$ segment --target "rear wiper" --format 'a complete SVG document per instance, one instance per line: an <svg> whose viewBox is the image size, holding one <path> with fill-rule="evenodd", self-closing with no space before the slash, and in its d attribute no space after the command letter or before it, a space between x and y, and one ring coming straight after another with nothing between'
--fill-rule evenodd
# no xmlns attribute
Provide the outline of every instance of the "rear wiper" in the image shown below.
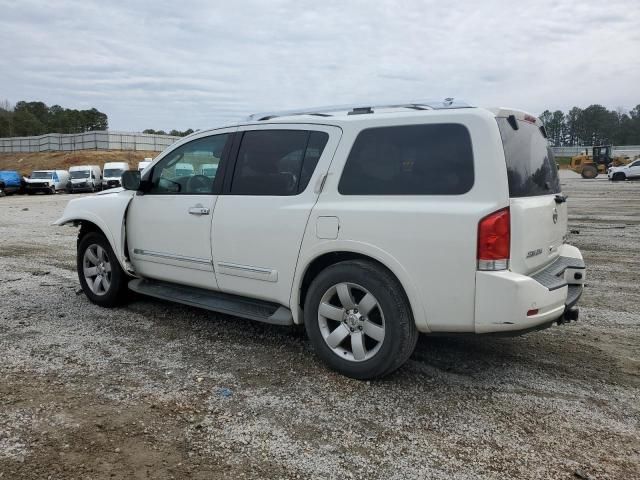
<svg viewBox="0 0 640 480"><path fill-rule="evenodd" d="M557 194L554 199L556 203L561 204L559 203L563 203L567 201L568 196L559 194Z"/></svg>

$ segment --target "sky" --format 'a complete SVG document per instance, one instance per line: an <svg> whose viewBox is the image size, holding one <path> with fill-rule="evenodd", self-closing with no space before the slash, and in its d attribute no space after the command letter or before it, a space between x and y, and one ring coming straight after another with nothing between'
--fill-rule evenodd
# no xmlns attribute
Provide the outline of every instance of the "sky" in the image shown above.
<svg viewBox="0 0 640 480"><path fill-rule="evenodd" d="M524 2L510 0L402 1L267 0L151 1L0 0L0 101L37 101L80 109L95 107L109 116L110 130L139 131L148 128L171 130L200 129L232 123L251 113L323 105L454 98L479 106L508 106L536 112L597 104L629 110L640 103L640 2L636 0L540 0Z"/></svg>

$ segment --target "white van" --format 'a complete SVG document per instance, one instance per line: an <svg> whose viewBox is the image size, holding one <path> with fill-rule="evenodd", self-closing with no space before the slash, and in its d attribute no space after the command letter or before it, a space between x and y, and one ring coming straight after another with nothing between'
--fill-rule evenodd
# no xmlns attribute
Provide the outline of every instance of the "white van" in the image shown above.
<svg viewBox="0 0 640 480"><path fill-rule="evenodd" d="M177 163L175 166L175 176L178 177L186 177L193 176L194 174L194 168L192 164L188 163Z"/></svg>
<svg viewBox="0 0 640 480"><path fill-rule="evenodd" d="M124 171L128 171L130 168L128 162L108 162L104 164L102 184L102 189L107 189L121 186L121 177Z"/></svg>
<svg viewBox="0 0 640 480"><path fill-rule="evenodd" d="M73 166L69 168L70 180L69 189L70 193L85 191L94 192L101 189L102 185L102 173L100 167L97 165L81 165L79 166Z"/></svg>
<svg viewBox="0 0 640 480"><path fill-rule="evenodd" d="M53 194L59 191L65 190L69 181L69 172L65 170L38 170L32 172L29 178L25 179L26 185L26 192L30 195L39 192L50 194Z"/></svg>
<svg viewBox="0 0 640 480"><path fill-rule="evenodd" d="M203 164L201 167L201 175L202 175L213 178L215 177L217 172L218 164Z"/></svg>
<svg viewBox="0 0 640 480"><path fill-rule="evenodd" d="M143 159L145 160L139 162L138 165L138 171L143 171L147 166L151 164L152 160L152 158L147 157Z"/></svg>

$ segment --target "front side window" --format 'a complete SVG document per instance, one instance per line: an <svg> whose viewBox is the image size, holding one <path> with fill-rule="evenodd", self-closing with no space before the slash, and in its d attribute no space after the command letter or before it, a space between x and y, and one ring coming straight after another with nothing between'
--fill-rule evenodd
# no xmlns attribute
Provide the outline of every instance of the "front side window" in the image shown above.
<svg viewBox="0 0 640 480"><path fill-rule="evenodd" d="M236 195L264 195L281 196L296 195L305 189L328 140L328 134L324 132L300 130L258 130L246 131L243 135L233 176L230 193Z"/></svg>
<svg viewBox="0 0 640 480"><path fill-rule="evenodd" d="M214 181L219 163L225 146L229 140L231 134L220 134L194 140L179 147L167 155L154 166L151 179L152 184L149 194L213 194Z"/></svg>
<svg viewBox="0 0 640 480"><path fill-rule="evenodd" d="M343 195L457 195L467 193L474 184L474 166L471 140L468 130L462 124L427 124L372 128L364 130L358 134L345 165L338 187L339 192Z"/></svg>

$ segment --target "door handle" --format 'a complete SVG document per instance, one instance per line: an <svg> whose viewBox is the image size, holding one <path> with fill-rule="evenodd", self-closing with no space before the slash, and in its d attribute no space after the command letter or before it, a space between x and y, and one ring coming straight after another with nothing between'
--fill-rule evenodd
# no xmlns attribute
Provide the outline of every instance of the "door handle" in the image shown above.
<svg viewBox="0 0 640 480"><path fill-rule="evenodd" d="M189 207L188 213L192 215L209 215L210 213L210 209L205 207L199 206Z"/></svg>

